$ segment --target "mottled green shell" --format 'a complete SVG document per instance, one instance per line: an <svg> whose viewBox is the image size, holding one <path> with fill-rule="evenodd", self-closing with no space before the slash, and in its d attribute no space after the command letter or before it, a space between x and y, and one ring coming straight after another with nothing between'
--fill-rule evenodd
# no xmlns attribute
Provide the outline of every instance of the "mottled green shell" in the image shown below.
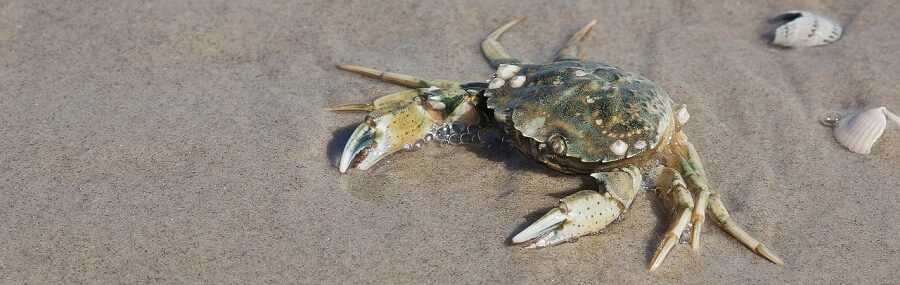
<svg viewBox="0 0 900 285"><path fill-rule="evenodd" d="M511 125L523 136L542 143L561 138L566 142L564 156L578 158L583 162L608 162L635 156L657 145L671 121L672 115L672 104L666 92L653 82L639 75L608 64L583 61L564 61L538 65L522 64L518 75L525 76L524 84L515 89L508 82L501 87L486 91L487 107L493 109L498 120ZM610 147L617 139L627 144L627 152L621 155L615 154ZM647 142L642 149L640 141Z"/></svg>

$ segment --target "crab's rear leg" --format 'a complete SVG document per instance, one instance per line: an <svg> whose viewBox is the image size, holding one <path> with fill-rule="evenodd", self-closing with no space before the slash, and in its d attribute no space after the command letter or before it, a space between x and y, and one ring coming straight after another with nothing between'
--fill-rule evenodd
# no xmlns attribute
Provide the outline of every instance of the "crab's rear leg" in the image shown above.
<svg viewBox="0 0 900 285"><path fill-rule="evenodd" d="M498 41L499 37L509 28L519 23L524 18L520 18L509 22L498 28L488 35L483 41L481 45L484 55L493 67L497 67L501 64L519 63L521 61L509 55Z"/></svg>
<svg viewBox="0 0 900 285"><path fill-rule="evenodd" d="M759 255L777 264L783 264L783 260L766 247L764 244L742 229L731 217L716 191L708 184L708 180L698 154L693 146L682 133L678 133L675 139L683 148L683 153L688 157L679 156L682 172L687 180L688 184L692 189L697 199L694 218L694 228L692 234L692 243L694 250L699 247L699 233L705 214L697 218L696 213L704 213L703 209L696 208L705 206L718 226Z"/></svg>
<svg viewBox="0 0 900 285"><path fill-rule="evenodd" d="M595 173L591 175L606 187L606 192L602 193L592 190L584 190L560 199L558 207L552 209L538 220L512 238L510 244L523 244L530 248L550 246L582 236L599 232L619 217L631 204L640 187L643 177L635 166L629 166L618 171Z"/></svg>
<svg viewBox="0 0 900 285"><path fill-rule="evenodd" d="M588 43L590 39L589 33L592 28L597 22L597 20L593 20L586 25L574 34L571 37L562 49L557 54L554 61L560 61L579 60L584 48L584 45Z"/></svg>

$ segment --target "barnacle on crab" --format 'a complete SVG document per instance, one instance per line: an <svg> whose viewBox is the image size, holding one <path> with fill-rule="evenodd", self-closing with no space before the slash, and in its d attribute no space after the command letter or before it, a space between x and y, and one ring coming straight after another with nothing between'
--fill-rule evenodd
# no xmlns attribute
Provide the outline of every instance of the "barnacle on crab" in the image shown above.
<svg viewBox="0 0 900 285"><path fill-rule="evenodd" d="M340 68L411 88L406 91L384 96L369 104L353 104L331 108L338 111L364 111L371 112L348 139L340 163L340 172L347 172L352 166L365 170L384 157L407 146L437 137L448 138L447 124L475 125L477 129L504 130L503 140L520 151L524 156L537 160L560 172L589 175L601 185L599 190L583 190L561 199L558 206L513 237L510 242L531 247L544 247L601 231L624 213L642 188L643 177L648 177L661 193L676 204L676 215L649 266L650 270L658 268L685 232L689 234L692 248L699 250L701 228L709 211L717 225L761 256L779 264L783 261L732 220L718 194L710 185L698 154L682 130L690 117L685 105L675 105L663 89L645 77L609 64L582 60L579 55L596 20L591 22L573 35L551 63L529 64L510 56L498 42L499 36L521 20L514 20L493 31L482 43L482 50L489 63L498 68L493 77L485 82L467 83L426 79L361 67L344 65ZM465 132L481 134L480 130Z"/></svg>

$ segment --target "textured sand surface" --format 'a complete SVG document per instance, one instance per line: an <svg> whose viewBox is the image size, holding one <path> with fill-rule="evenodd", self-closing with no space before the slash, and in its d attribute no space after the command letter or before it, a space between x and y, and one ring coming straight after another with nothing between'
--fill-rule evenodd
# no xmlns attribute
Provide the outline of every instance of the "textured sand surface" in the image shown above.
<svg viewBox="0 0 900 285"><path fill-rule="evenodd" d="M0 283L92 282L245 282L354 283L358 281L396 283L568 283L581 282L897 283L900 260L900 129L892 125L870 155L853 154L837 144L817 118L831 110L854 112L879 105L900 112L900 4L896 1L659 1L546 2L532 1L484 3L480 1L308 2L272 1L0 1ZM478 50L478 42L495 27L518 16L527 18L500 40L511 54L537 62L549 60L570 34L590 20L599 19L585 57L622 66L655 80L677 101L688 104L692 117L686 131L702 155L712 180L735 219L785 259L784 267L756 256L711 223L705 227L701 256L678 245L660 270L650 273L645 269L670 219L670 209L651 193L642 194L622 220L603 234L539 251L506 246L505 241L566 194L596 185L583 177L560 175L508 151L429 145L420 151L390 156L372 170L340 174L335 166L344 141L363 115L327 113L323 107L370 100L403 88L337 70L335 64L357 64L432 78L480 82L493 74ZM776 12L800 8L820 12L845 25L843 39L826 47L791 50L769 46L760 36L776 26L764 21Z"/></svg>

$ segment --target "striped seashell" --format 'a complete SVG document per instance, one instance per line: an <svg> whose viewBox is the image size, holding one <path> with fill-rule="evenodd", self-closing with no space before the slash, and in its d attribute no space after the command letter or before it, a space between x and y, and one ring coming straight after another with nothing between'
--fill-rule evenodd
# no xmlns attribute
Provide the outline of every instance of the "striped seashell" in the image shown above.
<svg viewBox="0 0 900 285"><path fill-rule="evenodd" d="M782 21L788 22L778 27L774 32L773 44L789 47L804 47L819 46L828 44L838 40L842 34L842 27L834 21L823 16L810 12L797 10L793 10L778 14L772 18L771 22Z"/></svg>
<svg viewBox="0 0 900 285"><path fill-rule="evenodd" d="M869 154L874 144L882 135L886 127L888 117L900 126L900 117L892 113L884 107L880 107L871 109L850 117L839 120L833 129L833 133L838 142L847 147L850 151L863 154Z"/></svg>

